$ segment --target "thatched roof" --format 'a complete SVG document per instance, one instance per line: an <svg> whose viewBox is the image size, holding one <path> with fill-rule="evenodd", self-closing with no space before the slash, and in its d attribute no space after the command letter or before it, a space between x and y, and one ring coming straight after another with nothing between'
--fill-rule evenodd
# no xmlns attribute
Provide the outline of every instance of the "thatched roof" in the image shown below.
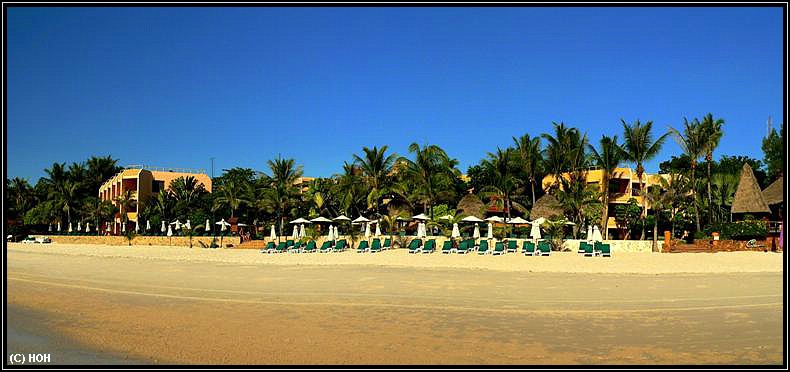
<svg viewBox="0 0 790 372"><path fill-rule="evenodd" d="M558 200L554 196L547 194L535 201L535 203L532 209L529 217L530 220L534 220L538 218L542 217L546 219L550 219L557 216L563 216L563 211L561 206Z"/></svg>
<svg viewBox="0 0 790 372"><path fill-rule="evenodd" d="M778 179L762 191L763 197L765 201L768 205L772 205L776 204L783 203L783 195L784 197L783 188L783 177L779 177Z"/></svg>
<svg viewBox="0 0 790 372"><path fill-rule="evenodd" d="M471 193L464 195L457 205L457 209L458 213L471 216L474 216L482 219L485 215L486 205L475 195Z"/></svg>
<svg viewBox="0 0 790 372"><path fill-rule="evenodd" d="M763 194L759 186L751 168L748 164L744 164L738 187L735 194L731 210L731 213L771 213L768 205L763 197Z"/></svg>

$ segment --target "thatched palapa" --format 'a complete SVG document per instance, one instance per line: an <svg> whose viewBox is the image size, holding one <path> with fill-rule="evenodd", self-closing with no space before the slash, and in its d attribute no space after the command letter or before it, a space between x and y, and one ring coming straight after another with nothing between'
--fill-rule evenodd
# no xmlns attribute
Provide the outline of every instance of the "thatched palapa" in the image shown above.
<svg viewBox="0 0 790 372"><path fill-rule="evenodd" d="M783 186L783 177L779 177L779 178L766 188L762 191L763 197L765 201L769 206L783 203L784 199Z"/></svg>
<svg viewBox="0 0 790 372"><path fill-rule="evenodd" d="M459 201L457 205L457 209L458 213L469 216L473 216L483 219L485 216L486 205L475 195L470 193L462 197Z"/></svg>
<svg viewBox="0 0 790 372"><path fill-rule="evenodd" d="M564 216L562 208L558 200L554 196L547 194L538 199L535 203L530 214L530 220L534 220L542 217L546 219L550 219L554 217L558 217Z"/></svg>
<svg viewBox="0 0 790 372"><path fill-rule="evenodd" d="M731 213L770 213L770 210L751 168L748 164L744 164L736 193L732 204Z"/></svg>

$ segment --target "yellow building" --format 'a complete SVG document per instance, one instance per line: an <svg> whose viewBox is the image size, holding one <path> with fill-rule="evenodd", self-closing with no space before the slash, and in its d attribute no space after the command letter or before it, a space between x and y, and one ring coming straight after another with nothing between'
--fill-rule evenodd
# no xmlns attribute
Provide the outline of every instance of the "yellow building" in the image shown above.
<svg viewBox="0 0 790 372"><path fill-rule="evenodd" d="M210 177L202 170L172 168L150 167L142 165L133 165L125 168L105 182L98 191L101 200L115 203L115 199L127 191L131 191L131 195L134 200L145 200L155 195L159 192L170 189L172 181L178 178L192 176L210 192L212 191L212 182ZM120 211L115 216L115 227L111 230L120 232L121 213L126 213L131 225L126 228L134 228L134 224L137 220L137 209L136 205L125 211Z"/></svg>
<svg viewBox="0 0 790 372"><path fill-rule="evenodd" d="M641 206L643 201L643 197L640 192L642 185L638 178L635 170L631 168L616 168L609 181L609 217L607 223L607 229L616 229L617 227L613 213L615 206L619 204L627 204L632 197ZM590 169L585 171L585 177L588 185L597 187L600 192L604 191L602 182L603 172L601 169ZM660 185L660 178L669 179L669 174L653 174L643 173L642 178L647 189L653 186ZM554 175L548 175L542 179L542 186L545 191L557 181ZM570 173L565 173L561 175L566 180L570 178ZM651 208L649 201L647 204L647 211Z"/></svg>

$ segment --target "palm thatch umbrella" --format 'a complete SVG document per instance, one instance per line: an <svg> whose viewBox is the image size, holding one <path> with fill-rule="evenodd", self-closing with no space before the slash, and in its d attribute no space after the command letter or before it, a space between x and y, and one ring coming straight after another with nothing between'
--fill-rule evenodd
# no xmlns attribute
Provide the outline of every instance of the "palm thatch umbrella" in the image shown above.
<svg viewBox="0 0 790 372"><path fill-rule="evenodd" d="M485 214L486 206L475 194L470 193L463 196L459 201L456 208L459 213L470 216L474 216L479 218L483 218Z"/></svg>
<svg viewBox="0 0 790 372"><path fill-rule="evenodd" d="M540 218L550 219L554 217L563 217L563 211L561 205L557 199L553 196L548 193L537 200L534 205L530 214L530 218L534 220Z"/></svg>
<svg viewBox="0 0 790 372"><path fill-rule="evenodd" d="M780 204L784 202L783 181L783 177L780 177L770 185L762 191L765 202L770 206L777 204Z"/></svg>
<svg viewBox="0 0 790 372"><path fill-rule="evenodd" d="M741 175L731 208L731 213L736 214L751 213L755 214L762 213L770 213L770 210L751 168L746 162L743 166Z"/></svg>

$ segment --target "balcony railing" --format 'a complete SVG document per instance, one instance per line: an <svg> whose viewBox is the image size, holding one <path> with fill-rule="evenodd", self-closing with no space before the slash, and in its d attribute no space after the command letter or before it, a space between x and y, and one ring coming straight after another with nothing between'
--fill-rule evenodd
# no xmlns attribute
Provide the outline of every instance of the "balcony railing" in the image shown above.
<svg viewBox="0 0 790 372"><path fill-rule="evenodd" d="M166 167L150 166L142 164L137 165L128 165L123 169L143 169L152 171L169 172L187 173L198 174L205 173L205 169L185 168L176 168Z"/></svg>

